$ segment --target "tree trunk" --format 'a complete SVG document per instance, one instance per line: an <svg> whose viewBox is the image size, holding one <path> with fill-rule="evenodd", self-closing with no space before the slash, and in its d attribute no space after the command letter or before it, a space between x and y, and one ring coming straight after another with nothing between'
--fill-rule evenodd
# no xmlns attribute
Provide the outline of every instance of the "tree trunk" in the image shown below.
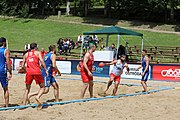
<svg viewBox="0 0 180 120"><path fill-rule="evenodd" d="M109 18L111 18L111 4L109 0L108 1L107 5L108 3L107 9L107 13Z"/></svg>
<svg viewBox="0 0 180 120"><path fill-rule="evenodd" d="M164 19L166 23L168 20L168 13L167 4L164 4L164 11L165 9L164 14Z"/></svg>
<svg viewBox="0 0 180 120"><path fill-rule="evenodd" d="M174 8L172 7L171 6L170 17L171 22L174 22Z"/></svg>
<svg viewBox="0 0 180 120"><path fill-rule="evenodd" d="M107 3L105 3L104 6L104 16L107 17Z"/></svg>
<svg viewBox="0 0 180 120"><path fill-rule="evenodd" d="M84 4L84 16L86 17L88 13L88 5L87 0L86 0Z"/></svg>
<svg viewBox="0 0 180 120"><path fill-rule="evenodd" d="M77 14L77 5L76 0L74 2L74 14L72 15L76 16Z"/></svg>
<svg viewBox="0 0 180 120"><path fill-rule="evenodd" d="M56 12L55 14L56 4L54 2L52 3L53 7L52 11L55 16Z"/></svg>

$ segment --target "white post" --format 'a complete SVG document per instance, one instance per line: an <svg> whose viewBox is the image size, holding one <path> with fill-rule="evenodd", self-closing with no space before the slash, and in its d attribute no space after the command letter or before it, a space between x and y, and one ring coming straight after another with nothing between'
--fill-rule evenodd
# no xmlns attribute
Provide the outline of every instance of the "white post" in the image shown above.
<svg viewBox="0 0 180 120"><path fill-rule="evenodd" d="M6 47L8 50L8 40L6 38Z"/></svg>
<svg viewBox="0 0 180 120"><path fill-rule="evenodd" d="M61 15L61 11L58 11L58 19L59 19Z"/></svg>
<svg viewBox="0 0 180 120"><path fill-rule="evenodd" d="M70 1L69 0L65 0L67 1L66 11L66 15L69 15L70 9Z"/></svg>
<svg viewBox="0 0 180 120"><path fill-rule="evenodd" d="M116 60L118 57L118 48L120 44L120 35L118 33L118 39L117 44L116 48L117 46L116 55Z"/></svg>
<svg viewBox="0 0 180 120"><path fill-rule="evenodd" d="M142 42L141 51L141 53L144 48L144 41L142 36ZM142 53L141 55L141 61L142 59Z"/></svg>
<svg viewBox="0 0 180 120"><path fill-rule="evenodd" d="M83 45L84 41L85 40L82 40L81 47L80 56L80 60L82 56Z"/></svg>

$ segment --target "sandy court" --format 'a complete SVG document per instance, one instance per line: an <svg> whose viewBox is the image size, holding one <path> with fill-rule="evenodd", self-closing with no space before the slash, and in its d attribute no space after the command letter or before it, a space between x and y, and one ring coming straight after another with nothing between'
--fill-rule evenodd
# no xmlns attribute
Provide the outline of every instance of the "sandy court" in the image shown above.
<svg viewBox="0 0 180 120"><path fill-rule="evenodd" d="M180 90L172 89L174 90L169 90L143 95L128 97L115 98L96 101L92 101L79 103L74 103L62 105L56 105L45 108L41 110L37 110L36 108L29 108L22 110L18 110L0 111L0 120L12 119L25 120L32 120L36 119L51 120L55 119L62 120L107 120L111 119L112 120L142 120L146 119L153 120L179 120L180 114ZM63 74L61 77L56 79L60 87L60 98L63 101L79 99L81 87L82 87L82 83L79 75L67 75ZM25 76L21 75L14 75L12 79L9 83L10 99L10 103L12 106L17 105L21 105L23 93L24 93L25 86L24 82ZM142 86L132 86L128 84L140 85L140 81L136 80L122 79L121 83L125 84L126 83L129 85L120 85L117 94L123 94L134 93L142 90ZM157 90L161 86L175 87L180 87L180 83L149 81L148 80L149 90ZM102 97L97 94L100 93L106 88L106 84L101 82L94 82L94 97ZM51 101L54 99L52 86L49 93L42 96L41 100L44 102ZM94 77L94 81L100 81L107 82L109 78L99 77ZM33 81L31 92L37 91L39 87ZM0 99L0 105L4 105L3 92L1 88ZM108 94L111 94L113 86L109 89ZM85 98L89 98L89 94L87 90ZM31 99L31 103L35 103L34 97Z"/></svg>

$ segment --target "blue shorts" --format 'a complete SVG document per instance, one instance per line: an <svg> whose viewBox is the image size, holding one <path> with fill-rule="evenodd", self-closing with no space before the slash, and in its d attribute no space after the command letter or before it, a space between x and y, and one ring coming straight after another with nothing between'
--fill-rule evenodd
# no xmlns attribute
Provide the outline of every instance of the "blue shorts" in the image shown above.
<svg viewBox="0 0 180 120"><path fill-rule="evenodd" d="M0 77L0 81L3 88L4 88L8 86L8 78L6 77Z"/></svg>
<svg viewBox="0 0 180 120"><path fill-rule="evenodd" d="M141 81L147 81L148 80L149 72L146 72L142 78Z"/></svg>
<svg viewBox="0 0 180 120"><path fill-rule="evenodd" d="M56 82L55 78L52 76L48 76L46 77L47 76L43 77L44 79L45 87L49 87L53 84L52 83Z"/></svg>

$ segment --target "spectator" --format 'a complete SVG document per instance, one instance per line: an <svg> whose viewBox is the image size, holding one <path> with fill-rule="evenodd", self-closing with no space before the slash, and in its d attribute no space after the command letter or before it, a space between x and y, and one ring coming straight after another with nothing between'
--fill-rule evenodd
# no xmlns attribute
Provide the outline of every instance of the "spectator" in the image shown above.
<svg viewBox="0 0 180 120"><path fill-rule="evenodd" d="M63 52L67 53L68 48L69 50L69 45L70 43L68 39L66 37L63 42L62 50L61 54Z"/></svg>
<svg viewBox="0 0 180 120"><path fill-rule="evenodd" d="M105 47L102 43L99 50L100 50L100 51L105 49Z"/></svg>
<svg viewBox="0 0 180 120"><path fill-rule="evenodd" d="M92 40L96 42L96 43L100 43L99 42L97 35L93 34L95 35L92 35Z"/></svg>
<svg viewBox="0 0 180 120"><path fill-rule="evenodd" d="M41 49L41 55L43 59L44 57L44 55L48 53L44 50L44 48Z"/></svg>
<svg viewBox="0 0 180 120"><path fill-rule="evenodd" d="M103 42L103 38L102 37L99 41L101 44Z"/></svg>
<svg viewBox="0 0 180 120"><path fill-rule="evenodd" d="M89 41L90 40L90 36L88 34L84 39L84 40Z"/></svg>
<svg viewBox="0 0 180 120"><path fill-rule="evenodd" d="M117 54L117 50L114 43L112 43L111 47L108 49L115 52L114 53L113 58L115 59Z"/></svg>
<svg viewBox="0 0 180 120"><path fill-rule="evenodd" d="M77 48L79 47L79 43L80 45L83 41L84 43L84 37L81 33L78 37L76 45L76 49Z"/></svg>
<svg viewBox="0 0 180 120"><path fill-rule="evenodd" d="M124 55L126 55L125 47L122 45L120 45L118 49L118 59L119 57L119 56Z"/></svg>
<svg viewBox="0 0 180 120"><path fill-rule="evenodd" d="M96 45L96 40L95 42L91 36L89 39L89 46L92 44Z"/></svg>
<svg viewBox="0 0 180 120"><path fill-rule="evenodd" d="M30 52L30 44L26 44L24 48L24 52L23 55L25 55L29 50Z"/></svg>
<svg viewBox="0 0 180 120"><path fill-rule="evenodd" d="M75 45L74 41L71 39L69 39L69 54L70 54L72 49L74 49Z"/></svg>
<svg viewBox="0 0 180 120"><path fill-rule="evenodd" d="M85 40L83 44L83 51L86 52L89 47L89 41Z"/></svg>
<svg viewBox="0 0 180 120"><path fill-rule="evenodd" d="M63 48L62 49L63 45L63 40L64 39L60 38L57 43L59 53L61 53Z"/></svg>

